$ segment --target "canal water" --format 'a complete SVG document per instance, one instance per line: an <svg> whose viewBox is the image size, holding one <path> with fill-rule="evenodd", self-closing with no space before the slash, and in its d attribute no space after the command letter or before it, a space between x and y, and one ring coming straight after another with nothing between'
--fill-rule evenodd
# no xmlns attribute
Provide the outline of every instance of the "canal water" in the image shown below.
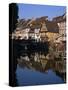
<svg viewBox="0 0 68 90"><path fill-rule="evenodd" d="M65 73L66 75L66 70L65 65L66 67L65 60L50 60L46 59L46 55L45 52L37 52L33 51L35 52L21 52L21 53L17 59L18 65L17 63L16 76L18 86L22 86L35 85L41 85L54 84L58 84L67 82L64 80L66 80L65 77L66 79L65 75L66 77Z"/></svg>

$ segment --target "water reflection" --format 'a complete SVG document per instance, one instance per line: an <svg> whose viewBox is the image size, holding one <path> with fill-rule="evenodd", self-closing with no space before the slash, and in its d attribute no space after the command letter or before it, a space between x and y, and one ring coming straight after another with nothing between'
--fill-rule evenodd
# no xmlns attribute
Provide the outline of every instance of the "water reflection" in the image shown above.
<svg viewBox="0 0 68 90"><path fill-rule="evenodd" d="M36 85L41 84L53 84L57 83L55 84L59 83L63 83L66 82L66 76L65 78L66 74L65 76L66 72L66 66L65 68L66 64L65 60L60 60L62 59L58 60L52 60L45 58L47 57L45 51L44 53L42 52L35 52L29 53L31 52L24 52L26 53L22 53L22 55L18 58L17 59L18 63L16 73L17 78L19 86L20 85L34 85L38 84Z"/></svg>

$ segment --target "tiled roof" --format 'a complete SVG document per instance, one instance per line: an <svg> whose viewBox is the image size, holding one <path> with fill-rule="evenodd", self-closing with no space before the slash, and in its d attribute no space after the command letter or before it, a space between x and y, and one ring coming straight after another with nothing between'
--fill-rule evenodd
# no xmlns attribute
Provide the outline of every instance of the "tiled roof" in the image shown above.
<svg viewBox="0 0 68 90"><path fill-rule="evenodd" d="M52 32L57 33L59 32L59 28L56 22L51 21L47 21L49 22L46 22L46 25L48 32Z"/></svg>
<svg viewBox="0 0 68 90"><path fill-rule="evenodd" d="M30 19L26 20L22 19L17 23L17 28L24 29L24 28L28 28L29 26L30 25L26 25L30 22Z"/></svg>
<svg viewBox="0 0 68 90"><path fill-rule="evenodd" d="M31 28L31 31L29 32L34 32L33 29L37 29L42 27L42 23L45 22L47 30L50 32L55 32L55 33L59 32L59 29L57 23L53 21L49 21L47 20L43 17L39 18L38 18L33 21L30 23L31 20L30 19L26 20L23 19L18 22L17 27L18 28L23 29L27 28ZM32 24L31 26L29 25Z"/></svg>
<svg viewBox="0 0 68 90"><path fill-rule="evenodd" d="M61 22L66 21L66 14L61 15L63 16L54 17L53 20L53 21L57 22Z"/></svg>

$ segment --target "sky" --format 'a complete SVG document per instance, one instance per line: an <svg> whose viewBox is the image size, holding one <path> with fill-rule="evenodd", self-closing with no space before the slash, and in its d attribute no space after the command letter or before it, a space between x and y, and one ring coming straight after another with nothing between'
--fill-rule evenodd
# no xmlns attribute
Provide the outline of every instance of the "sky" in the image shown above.
<svg viewBox="0 0 68 90"><path fill-rule="evenodd" d="M66 11L66 7L64 6L56 6L42 5L38 5L32 4L34 5L30 4L18 4L19 11L18 12L19 19L23 19L23 18L27 19L36 18L43 16L48 16L48 17L50 20L54 17L63 15Z"/></svg>

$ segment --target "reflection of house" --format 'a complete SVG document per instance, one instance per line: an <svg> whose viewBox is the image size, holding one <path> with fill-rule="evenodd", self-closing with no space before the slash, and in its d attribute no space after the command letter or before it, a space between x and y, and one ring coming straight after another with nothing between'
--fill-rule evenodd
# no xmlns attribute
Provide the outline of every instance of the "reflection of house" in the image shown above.
<svg viewBox="0 0 68 90"><path fill-rule="evenodd" d="M61 75L61 76L63 80L66 78L62 77L62 74L64 76L66 72L66 61L64 60L47 60L45 55L40 53L36 53L38 52L34 53L30 53L30 58L26 52L24 55L24 52L22 56L19 56L21 57L17 59L18 61L18 65L23 68L25 67L32 70L41 72L45 72L49 70L51 70L56 73L57 71L57 75Z"/></svg>
<svg viewBox="0 0 68 90"><path fill-rule="evenodd" d="M53 21L57 23L59 28L59 36L57 38L58 42L62 41L66 41L66 14L63 15L58 17L53 18Z"/></svg>
<svg viewBox="0 0 68 90"><path fill-rule="evenodd" d="M46 58L47 57L43 54L40 54L39 57L39 59L41 63L43 69L45 70L46 65L48 61Z"/></svg>
<svg viewBox="0 0 68 90"><path fill-rule="evenodd" d="M55 69L54 67L55 71L57 71L61 73L65 73L65 69L67 68L64 67L65 65L64 61L56 61L55 64Z"/></svg>

